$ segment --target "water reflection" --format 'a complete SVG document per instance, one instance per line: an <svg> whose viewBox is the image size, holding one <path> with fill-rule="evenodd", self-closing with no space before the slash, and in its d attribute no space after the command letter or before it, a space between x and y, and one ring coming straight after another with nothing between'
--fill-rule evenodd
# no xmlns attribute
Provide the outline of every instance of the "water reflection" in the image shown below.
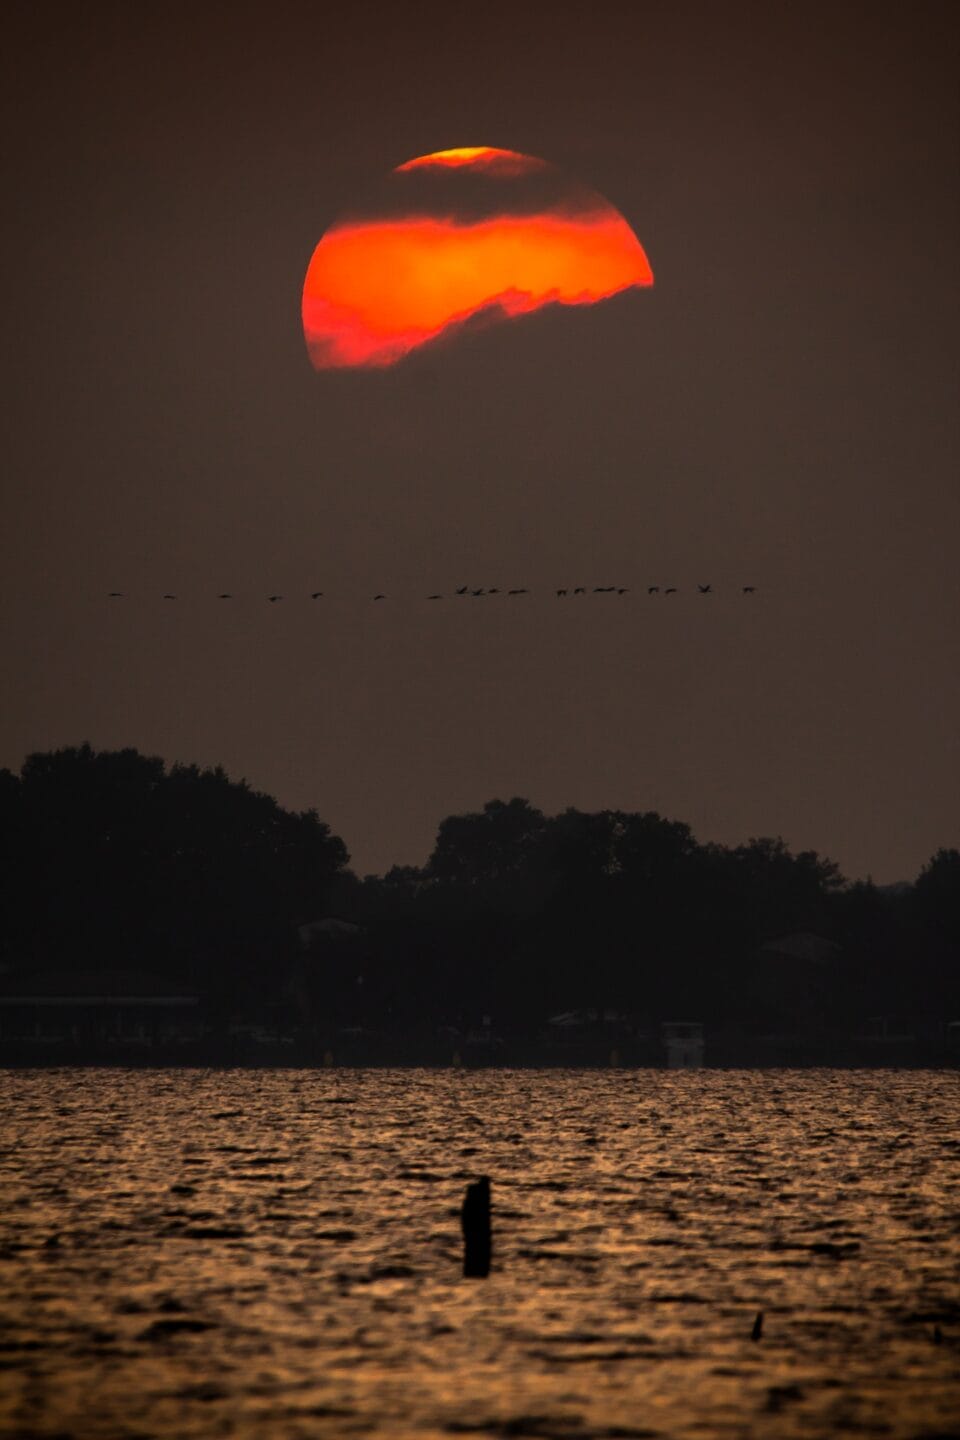
<svg viewBox="0 0 960 1440"><path fill-rule="evenodd" d="M909 1437L952 1430L960 1413L957 1075L939 1072L327 1071L1 1071L0 1256L0 1433L28 1436L557 1436L834 1436L844 1432ZM494 1178L495 1269L487 1281L461 1279L460 1205L466 1183L485 1172ZM757 1311L765 1313L760 1340L750 1339Z"/></svg>

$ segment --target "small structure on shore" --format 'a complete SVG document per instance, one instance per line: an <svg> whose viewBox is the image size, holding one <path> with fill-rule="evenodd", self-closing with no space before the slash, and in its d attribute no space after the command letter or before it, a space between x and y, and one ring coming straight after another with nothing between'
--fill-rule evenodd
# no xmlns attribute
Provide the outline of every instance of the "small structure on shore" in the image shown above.
<svg viewBox="0 0 960 1440"><path fill-rule="evenodd" d="M184 984L130 969L16 974L5 977L0 989L0 1039L39 1042L49 1045L91 1044L126 1045L152 1045L198 1038L201 1031L199 997Z"/></svg>
<svg viewBox="0 0 960 1440"><path fill-rule="evenodd" d="M661 1032L666 1054L668 1068L698 1068L703 1065L705 1052L704 1029L701 1022L663 1022Z"/></svg>
<svg viewBox="0 0 960 1440"><path fill-rule="evenodd" d="M362 929L358 924L333 916L329 916L322 919L302 924L298 928L298 936L301 947L306 950L323 941L352 939L362 934Z"/></svg>

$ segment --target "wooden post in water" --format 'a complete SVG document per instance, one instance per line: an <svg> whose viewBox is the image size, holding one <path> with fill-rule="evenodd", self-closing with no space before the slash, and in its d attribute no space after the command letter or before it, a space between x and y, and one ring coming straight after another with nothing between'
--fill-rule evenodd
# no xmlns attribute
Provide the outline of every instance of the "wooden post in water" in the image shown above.
<svg viewBox="0 0 960 1440"><path fill-rule="evenodd" d="M492 1242L491 1234L490 1183L489 1177L484 1176L467 1187L462 1207L461 1218L464 1241L463 1275L467 1278L486 1278L490 1270Z"/></svg>

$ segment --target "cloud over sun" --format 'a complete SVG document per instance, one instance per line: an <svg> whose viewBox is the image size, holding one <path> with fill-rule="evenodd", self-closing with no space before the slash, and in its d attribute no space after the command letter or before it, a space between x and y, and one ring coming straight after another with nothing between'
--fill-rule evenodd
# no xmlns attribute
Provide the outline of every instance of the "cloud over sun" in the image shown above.
<svg viewBox="0 0 960 1440"><path fill-rule="evenodd" d="M310 261L303 288L302 315L307 350L315 369L388 366L478 314L507 319L552 304L587 305L630 288L653 285L652 269L637 238L620 213L597 193L575 185L541 159L487 147L469 147L417 157L396 168L373 204L336 222L323 236Z"/></svg>

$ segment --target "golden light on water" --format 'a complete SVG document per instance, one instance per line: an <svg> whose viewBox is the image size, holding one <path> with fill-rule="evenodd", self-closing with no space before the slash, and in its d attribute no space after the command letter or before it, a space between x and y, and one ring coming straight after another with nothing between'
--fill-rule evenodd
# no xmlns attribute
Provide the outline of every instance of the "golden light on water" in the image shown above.
<svg viewBox="0 0 960 1440"><path fill-rule="evenodd" d="M348 1433L399 1436L548 1433L583 1440L606 1434L737 1434L747 1440L829 1440L845 1429L903 1438L950 1431L960 1400L955 1364L957 1235L954 1216L956 1076L948 1072L555 1070L72 1070L7 1072L2 1079L0 1251L5 1269L0 1433L151 1434L162 1440ZM493 1270L488 1280L463 1280L458 1212L465 1184L480 1173L493 1177ZM759 1310L766 1314L761 1343L749 1338ZM947 1337L932 1343L933 1316Z"/></svg>

